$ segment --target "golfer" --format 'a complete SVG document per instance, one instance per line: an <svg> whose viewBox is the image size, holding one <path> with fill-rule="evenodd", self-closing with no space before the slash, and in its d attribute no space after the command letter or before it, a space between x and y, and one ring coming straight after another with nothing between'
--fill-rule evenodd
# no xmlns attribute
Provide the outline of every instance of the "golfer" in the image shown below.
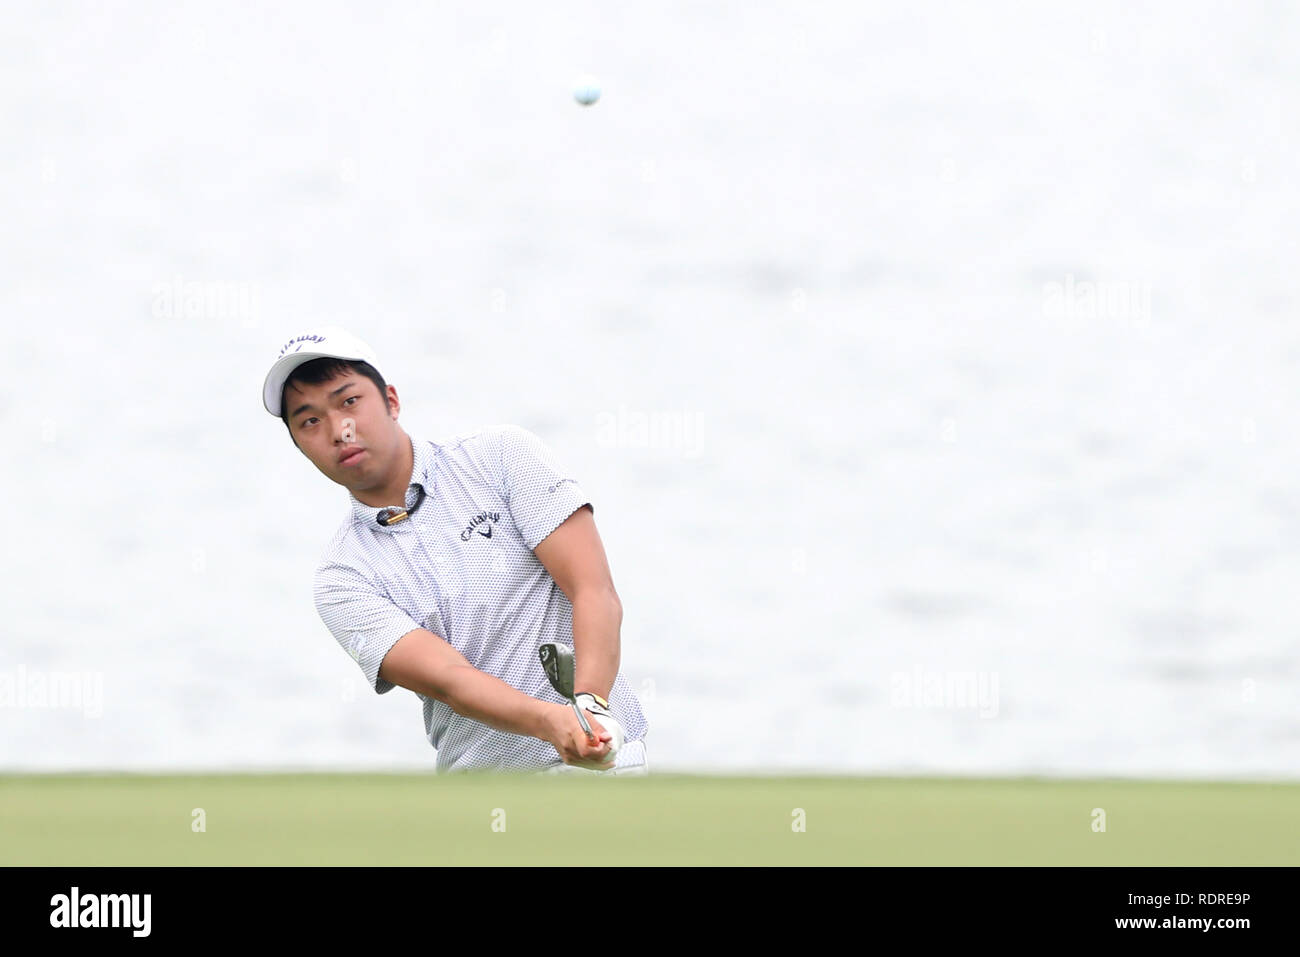
<svg viewBox="0 0 1300 957"><path fill-rule="evenodd" d="M399 425L400 403L395 387L381 377L373 350L343 329L328 327L303 332L281 346L264 381L264 407L283 420L295 445L325 477L349 490L349 510L314 572L314 601L321 618L379 695L401 685L422 699L425 730L440 772L484 769L605 774L646 774L645 721L638 699L619 669L622 610L594 521L594 510L577 480L564 470L537 436L515 425L486 428L441 443L411 436ZM538 648L549 641L574 646L574 691L597 740L587 738L572 707L551 686L539 661ZM610 760L620 730L623 743Z"/></svg>

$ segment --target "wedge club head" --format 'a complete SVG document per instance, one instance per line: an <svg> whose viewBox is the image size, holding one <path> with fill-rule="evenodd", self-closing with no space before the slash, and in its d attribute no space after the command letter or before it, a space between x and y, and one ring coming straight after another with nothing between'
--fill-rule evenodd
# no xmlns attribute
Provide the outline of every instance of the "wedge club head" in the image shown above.
<svg viewBox="0 0 1300 957"><path fill-rule="evenodd" d="M595 736L585 716L576 703L574 692L575 668L573 649L565 645L556 643L545 643L539 647L539 656L544 670L552 686L556 692L569 701L584 731L590 740L595 740Z"/></svg>

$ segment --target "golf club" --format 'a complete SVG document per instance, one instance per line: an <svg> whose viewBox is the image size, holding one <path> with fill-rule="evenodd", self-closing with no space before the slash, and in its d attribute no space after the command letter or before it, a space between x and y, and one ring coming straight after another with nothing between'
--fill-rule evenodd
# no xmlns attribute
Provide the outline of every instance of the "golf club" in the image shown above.
<svg viewBox="0 0 1300 957"><path fill-rule="evenodd" d="M539 647L539 656L543 667L552 686L560 695L568 700L589 740L596 741L595 736L581 709L577 705L574 694L574 683L575 667L573 650L568 646L556 643L545 643Z"/></svg>

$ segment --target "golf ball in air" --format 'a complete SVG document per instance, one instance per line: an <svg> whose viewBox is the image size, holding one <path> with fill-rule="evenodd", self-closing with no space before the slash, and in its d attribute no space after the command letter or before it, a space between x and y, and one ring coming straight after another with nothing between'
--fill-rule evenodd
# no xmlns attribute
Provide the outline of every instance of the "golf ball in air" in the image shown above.
<svg viewBox="0 0 1300 957"><path fill-rule="evenodd" d="M598 80L593 75L581 75L574 83L574 98L580 104L586 106L592 105L599 99L601 92Z"/></svg>

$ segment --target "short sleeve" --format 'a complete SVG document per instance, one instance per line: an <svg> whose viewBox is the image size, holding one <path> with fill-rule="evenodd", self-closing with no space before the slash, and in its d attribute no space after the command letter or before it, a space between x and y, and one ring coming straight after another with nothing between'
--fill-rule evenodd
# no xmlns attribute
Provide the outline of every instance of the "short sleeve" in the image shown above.
<svg viewBox="0 0 1300 957"><path fill-rule="evenodd" d="M501 465L504 495L512 518L528 547L532 550L582 505L592 506L580 484L557 460L548 447L532 432L516 426L506 426L500 432Z"/></svg>
<svg viewBox="0 0 1300 957"><path fill-rule="evenodd" d="M329 562L317 568L314 583L315 604L320 617L344 650L357 662L370 685L381 695L396 686L379 677L379 669L386 654L402 636L421 627L358 571L350 566Z"/></svg>

